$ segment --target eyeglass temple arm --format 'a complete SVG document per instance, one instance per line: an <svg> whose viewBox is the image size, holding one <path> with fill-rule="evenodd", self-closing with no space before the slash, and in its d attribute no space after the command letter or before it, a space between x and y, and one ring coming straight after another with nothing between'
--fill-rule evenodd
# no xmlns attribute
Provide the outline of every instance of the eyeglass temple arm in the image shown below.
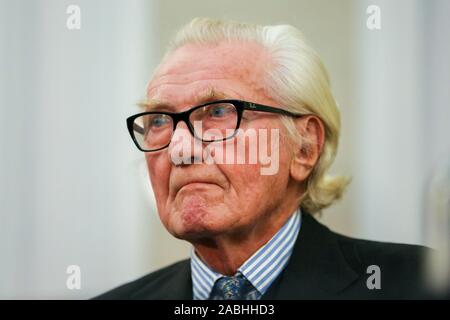
<svg viewBox="0 0 450 320"><path fill-rule="evenodd" d="M272 107L268 106L260 105L252 103L251 103L243 107L246 110L257 111L264 112L280 114L294 117L298 117L305 116L302 114L298 114L290 112L286 110Z"/></svg>
<svg viewBox="0 0 450 320"><path fill-rule="evenodd" d="M143 128L135 123L133 123L133 129L137 132L141 134L144 134L144 128Z"/></svg>

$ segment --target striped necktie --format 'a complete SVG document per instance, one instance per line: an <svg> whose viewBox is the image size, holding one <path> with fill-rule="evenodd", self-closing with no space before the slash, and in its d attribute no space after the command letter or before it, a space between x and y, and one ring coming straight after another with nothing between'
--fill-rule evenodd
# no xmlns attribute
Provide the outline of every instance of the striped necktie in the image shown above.
<svg viewBox="0 0 450 320"><path fill-rule="evenodd" d="M225 276L218 279L214 285L210 297L211 300L256 300L260 298L260 294L256 289L241 273L237 273L234 277L227 277Z"/></svg>

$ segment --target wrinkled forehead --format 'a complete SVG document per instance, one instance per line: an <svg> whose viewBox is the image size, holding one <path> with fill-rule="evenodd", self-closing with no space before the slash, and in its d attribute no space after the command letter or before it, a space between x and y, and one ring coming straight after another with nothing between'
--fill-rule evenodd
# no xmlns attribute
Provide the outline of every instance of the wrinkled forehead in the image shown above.
<svg viewBox="0 0 450 320"><path fill-rule="evenodd" d="M209 65L213 66L223 71L233 74L244 74L264 66L261 62L268 59L268 50L260 44L253 42L230 41L226 42L206 44L186 44L176 49L168 55L158 69L156 76L175 73L181 68L183 70L197 70Z"/></svg>
<svg viewBox="0 0 450 320"><path fill-rule="evenodd" d="M170 102L168 100L175 103L192 102L196 99L201 100L205 98L239 98L244 99L247 95L264 89L264 79L270 60L267 50L261 44L244 42L225 42L216 44L187 44L176 49L166 57L156 71L147 88L147 97L148 101Z"/></svg>

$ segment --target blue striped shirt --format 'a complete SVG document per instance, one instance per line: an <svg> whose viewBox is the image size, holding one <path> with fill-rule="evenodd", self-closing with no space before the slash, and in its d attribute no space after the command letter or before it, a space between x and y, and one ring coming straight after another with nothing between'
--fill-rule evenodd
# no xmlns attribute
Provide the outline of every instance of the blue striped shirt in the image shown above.
<svg viewBox="0 0 450 320"><path fill-rule="evenodd" d="M244 275L256 289L253 298L258 299L265 293L273 282L286 266L290 257L301 226L301 211L299 208L272 238L239 267L238 271ZM193 287L193 296L194 300L205 300L209 298L215 282L224 275L216 272L200 259L192 247L191 254L191 272Z"/></svg>

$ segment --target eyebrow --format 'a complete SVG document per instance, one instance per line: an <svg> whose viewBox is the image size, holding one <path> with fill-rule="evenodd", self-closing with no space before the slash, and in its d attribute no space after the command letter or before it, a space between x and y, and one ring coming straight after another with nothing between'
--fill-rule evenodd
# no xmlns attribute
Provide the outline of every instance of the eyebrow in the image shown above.
<svg viewBox="0 0 450 320"><path fill-rule="evenodd" d="M212 102L217 100L221 100L229 98L228 95L223 92L216 90L213 88L209 88L199 92L194 95L194 101L196 101L196 104L191 106L192 107L196 105L200 105L206 103ZM137 102L136 105L143 109L145 111L163 110L167 110L175 112L176 110L175 106L167 102L156 99L151 98L143 100Z"/></svg>

